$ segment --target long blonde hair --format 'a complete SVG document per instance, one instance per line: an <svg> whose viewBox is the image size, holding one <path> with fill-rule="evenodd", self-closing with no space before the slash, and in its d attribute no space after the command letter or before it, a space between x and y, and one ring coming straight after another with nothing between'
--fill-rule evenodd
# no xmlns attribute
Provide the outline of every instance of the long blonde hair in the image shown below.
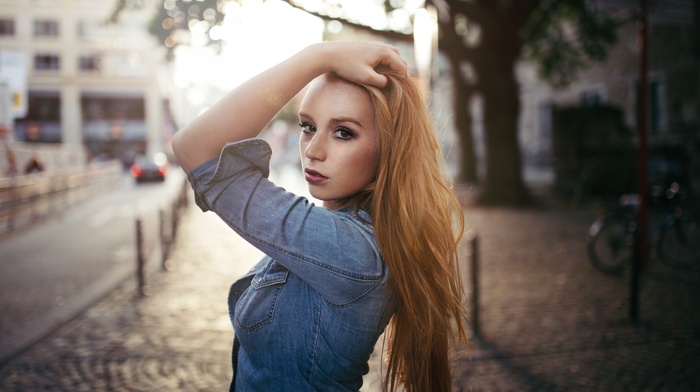
<svg viewBox="0 0 700 392"><path fill-rule="evenodd" d="M378 134L379 162L376 180L367 191L353 199L371 215L380 251L388 266L398 300L396 311L386 331L388 346L388 362L383 391L393 391L401 385L407 392L450 391L452 386L449 353L455 338L467 344L464 328L465 315L461 300L462 292L457 257L457 247L464 231L464 219L461 206L445 176L444 161L432 121L419 89L410 77L385 70L380 70L388 79L388 85L382 89L367 86L375 111L375 128Z"/></svg>

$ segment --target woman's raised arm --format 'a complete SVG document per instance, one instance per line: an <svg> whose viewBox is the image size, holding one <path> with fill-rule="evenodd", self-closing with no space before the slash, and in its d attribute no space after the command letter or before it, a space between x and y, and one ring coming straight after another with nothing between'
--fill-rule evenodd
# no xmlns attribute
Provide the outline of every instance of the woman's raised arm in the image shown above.
<svg viewBox="0 0 700 392"><path fill-rule="evenodd" d="M406 72L406 65L396 48L382 43L374 42L328 42L309 46L281 63L259 74L233 90L199 117L175 134L172 141L173 150L181 166L187 173L218 154L226 143L256 137L283 106L316 77L328 72L334 72L347 80L383 87L386 83L386 78L374 71L376 66L383 65L401 72Z"/></svg>

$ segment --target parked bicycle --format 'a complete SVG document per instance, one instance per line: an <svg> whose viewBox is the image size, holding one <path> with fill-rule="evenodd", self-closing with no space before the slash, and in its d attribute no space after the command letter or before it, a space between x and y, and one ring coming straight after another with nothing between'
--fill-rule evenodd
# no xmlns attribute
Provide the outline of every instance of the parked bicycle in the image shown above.
<svg viewBox="0 0 700 392"><path fill-rule="evenodd" d="M676 268L690 268L700 264L700 220L688 211L682 208L681 201L684 197L684 193L677 182L673 182L667 190L665 196L668 200L669 211L649 232L648 244L651 254L669 266ZM637 227L637 213L639 206L639 195L623 195L620 200L620 204L610 212L600 215L591 225L588 232L587 250L590 261L595 268L606 273L618 273L631 261L634 242L634 233Z"/></svg>

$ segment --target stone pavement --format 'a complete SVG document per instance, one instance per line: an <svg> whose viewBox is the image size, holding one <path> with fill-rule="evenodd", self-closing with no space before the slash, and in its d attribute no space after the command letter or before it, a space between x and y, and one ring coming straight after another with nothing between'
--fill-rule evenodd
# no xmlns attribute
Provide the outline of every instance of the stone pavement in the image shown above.
<svg viewBox="0 0 700 392"><path fill-rule="evenodd" d="M478 233L482 271L480 338L473 341L470 359L458 361L462 390L499 391L700 391L700 269L675 270L652 258L642 278L638 323L629 323L629 272L619 276L608 276L593 269L587 259L585 248L586 229L594 217L594 210L578 210L554 205L543 209L465 208L468 225Z"/></svg>
<svg viewBox="0 0 700 392"><path fill-rule="evenodd" d="M592 208L576 209L549 202L544 207L527 209L477 207L467 204L465 208L466 224L478 234L481 272L480 337L472 336L470 355L462 351L455 363L458 391L700 391L700 269L679 271L652 260L642 279L639 322L628 322L629 276L607 276L593 269L585 256L585 233L596 212ZM230 344L232 335L225 304L229 284L259 258L259 252L228 231L218 218L190 207L183 216L172 258L174 270L149 274L149 297L136 299L134 282L127 283L87 311L0 368L0 391L203 391L226 390L230 374ZM363 391L378 391L378 379L373 371L367 378ZM372 358L374 368L379 356Z"/></svg>

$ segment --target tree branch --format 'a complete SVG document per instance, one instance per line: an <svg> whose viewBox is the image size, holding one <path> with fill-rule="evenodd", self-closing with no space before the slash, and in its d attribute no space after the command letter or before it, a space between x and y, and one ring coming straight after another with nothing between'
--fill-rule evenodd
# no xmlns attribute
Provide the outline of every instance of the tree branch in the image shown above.
<svg viewBox="0 0 700 392"><path fill-rule="evenodd" d="M556 7L563 1L560 0L544 0L547 2L540 7L540 12L536 14L537 11L533 10L532 13L533 16L530 21L523 24L523 33L521 38L521 42L527 42L539 35L542 29L546 28L548 22L548 18Z"/></svg>
<svg viewBox="0 0 700 392"><path fill-rule="evenodd" d="M106 20L106 24L116 23L121 13L124 9L126 6L126 0L117 0L115 3L114 9L110 15Z"/></svg>
<svg viewBox="0 0 700 392"><path fill-rule="evenodd" d="M377 30L365 25L353 22L343 18L337 18L315 12L310 11L290 0L281 0L295 8L303 11L309 14L320 18L326 21L338 21L345 25L361 31L369 32L383 37L390 40L402 42L413 42L413 35L391 30Z"/></svg>

